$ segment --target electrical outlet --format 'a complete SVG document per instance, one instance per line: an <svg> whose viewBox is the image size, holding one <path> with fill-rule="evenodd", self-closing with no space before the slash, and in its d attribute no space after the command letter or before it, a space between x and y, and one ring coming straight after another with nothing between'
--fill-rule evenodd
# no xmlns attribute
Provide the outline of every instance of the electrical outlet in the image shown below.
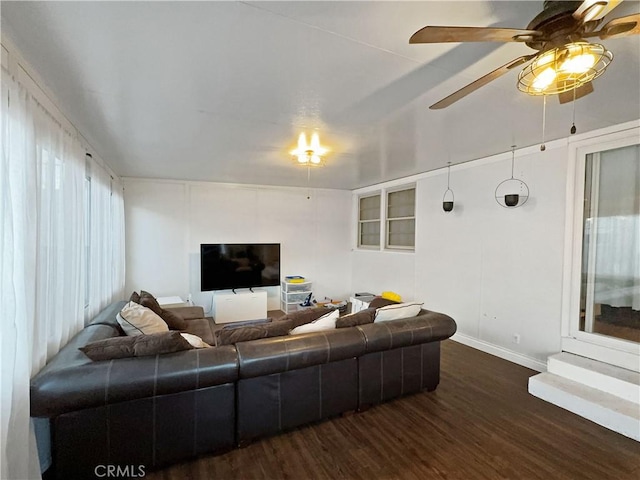
<svg viewBox="0 0 640 480"><path fill-rule="evenodd" d="M520 335L518 334L513 334L512 341L516 344L520 344Z"/></svg>

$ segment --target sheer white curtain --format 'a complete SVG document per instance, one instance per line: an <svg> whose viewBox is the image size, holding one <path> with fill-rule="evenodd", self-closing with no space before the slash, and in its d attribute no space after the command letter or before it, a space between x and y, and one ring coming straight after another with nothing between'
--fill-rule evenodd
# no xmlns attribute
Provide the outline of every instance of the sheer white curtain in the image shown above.
<svg viewBox="0 0 640 480"><path fill-rule="evenodd" d="M2 75L2 152L0 167L0 240L1 244L0 271L0 334L2 338L1 361L0 478L38 478L39 468L35 451L34 438L29 429L29 378L37 364L32 355L32 347L35 312L36 284L35 286L37 200L35 196L37 168L35 159L34 128L32 107L26 91L20 87L3 70ZM9 100L12 108L9 112Z"/></svg>
<svg viewBox="0 0 640 480"><path fill-rule="evenodd" d="M0 307L1 362L0 479L40 478L40 468L29 413L29 380L83 326L88 309L94 313L113 300L122 298L124 282L124 214L122 186L118 178L108 173L102 162L90 161L91 199L87 196L85 151L74 129L63 125L52 112L52 108L39 103L31 85L27 88L3 68L2 75L2 145L0 163ZM90 262L86 257L86 244L91 248ZM88 294L89 307L85 307Z"/></svg>
<svg viewBox="0 0 640 480"><path fill-rule="evenodd" d="M89 299L84 318L88 320L92 318L115 298L122 298L124 289L125 272L124 267L124 213L123 190L121 181L105 169L98 160L91 158L88 163L87 174L91 179L90 208L90 221L89 238L90 250L88 272Z"/></svg>

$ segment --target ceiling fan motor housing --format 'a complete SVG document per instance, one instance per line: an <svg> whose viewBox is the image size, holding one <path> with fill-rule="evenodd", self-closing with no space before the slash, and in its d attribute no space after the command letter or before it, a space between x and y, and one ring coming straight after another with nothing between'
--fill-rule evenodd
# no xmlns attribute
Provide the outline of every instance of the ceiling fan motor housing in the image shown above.
<svg viewBox="0 0 640 480"><path fill-rule="evenodd" d="M544 2L544 10L532 20L527 27L527 30L537 30L544 34L540 37L535 37L530 41L525 42L529 47L539 51L543 51L561 46L565 44L580 41L585 33L593 31L597 27L601 20L585 22L579 19L574 18L573 14L583 1L562 1L548 0Z"/></svg>

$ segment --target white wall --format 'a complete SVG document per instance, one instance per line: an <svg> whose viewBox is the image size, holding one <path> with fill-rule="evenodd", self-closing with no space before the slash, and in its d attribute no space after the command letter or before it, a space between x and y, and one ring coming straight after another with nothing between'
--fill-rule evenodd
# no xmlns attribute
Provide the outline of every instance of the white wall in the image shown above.
<svg viewBox="0 0 640 480"><path fill-rule="evenodd" d="M544 369L547 355L560 351L561 308L566 178L568 149L565 142L556 142L544 152L531 148L516 152L515 177L523 179L529 186L531 195L527 203L519 208L509 209L499 206L495 200L495 186L511 176L511 154L507 153L457 166L451 168L451 187L455 194L454 212L444 213L441 204L447 181L446 170L428 173L404 182L416 181L416 248L414 254L377 251L355 251L353 258L353 288L377 293L390 289L402 295L404 299L425 301L425 308L450 314L458 324L458 340L538 369ZM520 343L514 343L515 334L520 335ZM354 196L371 189L356 190Z"/></svg>
<svg viewBox="0 0 640 480"><path fill-rule="evenodd" d="M211 309L212 292L200 292L200 270L199 249L201 243L281 243L281 275L301 274L313 281L314 295L320 300L326 296L332 298L347 298L350 292L351 278L350 238L351 220L351 193L347 191L317 189L311 191L311 198L307 199L308 189L140 179L126 178L125 183L125 199L127 270L126 288L128 292L143 289L157 296L179 295L185 298L192 293L194 303L204 306L206 312ZM279 287L268 288L268 309L279 309Z"/></svg>

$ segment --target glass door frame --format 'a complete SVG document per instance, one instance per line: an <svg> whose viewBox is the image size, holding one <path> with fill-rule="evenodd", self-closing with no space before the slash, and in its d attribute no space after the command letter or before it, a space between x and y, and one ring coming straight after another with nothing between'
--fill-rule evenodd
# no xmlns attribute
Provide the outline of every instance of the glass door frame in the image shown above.
<svg viewBox="0 0 640 480"><path fill-rule="evenodd" d="M634 342L580 330L580 305L583 239L585 178L586 160L587 155L624 147L640 144L640 127L635 121L636 126L617 132L577 141L569 145L565 229L565 245L562 305L562 350L635 371L640 373L640 344Z"/></svg>

